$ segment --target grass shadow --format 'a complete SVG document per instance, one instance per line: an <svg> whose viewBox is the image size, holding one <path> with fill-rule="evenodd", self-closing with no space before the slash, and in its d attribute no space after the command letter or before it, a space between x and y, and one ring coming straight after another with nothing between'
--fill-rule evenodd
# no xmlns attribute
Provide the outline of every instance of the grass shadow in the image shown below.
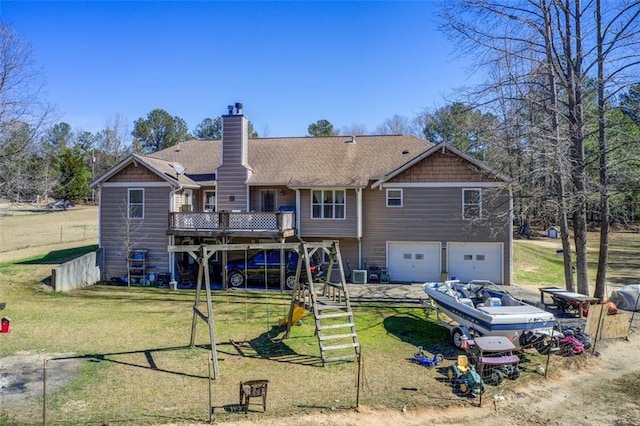
<svg viewBox="0 0 640 426"><path fill-rule="evenodd" d="M446 329L434 323L414 315L404 314L389 316L383 320L383 325L387 333L392 335L402 341L418 347L420 346L425 350L434 354L440 353L447 357L455 356L459 351L451 345L446 343L449 339L449 334Z"/></svg>
<svg viewBox="0 0 640 426"><path fill-rule="evenodd" d="M91 245L76 247L67 249L50 251L45 255L30 259L17 262L14 264L23 265L52 264L60 264L97 250L99 245L93 244Z"/></svg>
<svg viewBox="0 0 640 426"><path fill-rule="evenodd" d="M299 354L286 344L286 340L276 337L286 330L279 326L272 326L270 330L261 334L258 336L249 340L241 341L234 341L230 342L237 352L238 355L245 357L267 359L278 362L288 363L301 365L322 366L321 357Z"/></svg>
<svg viewBox="0 0 640 426"><path fill-rule="evenodd" d="M54 361L74 359L87 360L94 362L107 362L161 372L180 376L204 379L209 377L160 368L153 358L153 354L159 352L184 350L190 348L190 346L172 346L174 347L155 348L130 351L77 355L56 357L48 360ZM138 363L128 362L116 359L114 357L125 355L134 355L137 354L143 355L144 363ZM206 349L211 348L207 344Z"/></svg>

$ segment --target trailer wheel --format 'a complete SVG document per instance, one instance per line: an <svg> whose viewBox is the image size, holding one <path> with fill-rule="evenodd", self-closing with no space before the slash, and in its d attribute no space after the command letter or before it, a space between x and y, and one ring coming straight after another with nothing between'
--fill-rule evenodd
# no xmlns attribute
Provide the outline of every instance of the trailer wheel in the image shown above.
<svg viewBox="0 0 640 426"><path fill-rule="evenodd" d="M500 384L503 380L504 377L502 373L497 369L492 369L492 370L489 374L489 378L488 380L491 384L496 385Z"/></svg>
<svg viewBox="0 0 640 426"><path fill-rule="evenodd" d="M453 344L456 348L461 349L462 349L464 337L465 335L459 328L455 328L452 333L452 338Z"/></svg>

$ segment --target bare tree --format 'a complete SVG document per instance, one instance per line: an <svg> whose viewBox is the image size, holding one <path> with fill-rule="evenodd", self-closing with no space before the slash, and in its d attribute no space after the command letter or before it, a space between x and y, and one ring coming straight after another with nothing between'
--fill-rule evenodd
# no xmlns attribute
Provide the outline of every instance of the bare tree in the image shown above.
<svg viewBox="0 0 640 426"><path fill-rule="evenodd" d="M490 105L500 101L495 96L498 87L507 86L516 87L510 94L512 103L527 105L535 112L531 117L529 134L534 138L528 142L551 147L552 156L547 165L556 169L548 174L555 182L556 194L564 235L568 235L568 220L565 226L563 217L571 218L575 245L577 280L577 290L584 294L589 293L587 271L587 207L593 188L593 177L588 174L588 160L584 145L590 136L585 119L585 108L591 104L589 85L592 81L600 82L611 94L628 84L622 76L634 75L632 70L637 70L638 55L631 41L636 39L639 1L619 1L610 4L603 34L608 34L608 39L593 35L597 26L599 3L589 2L583 5L582 0L528 0L519 2L495 0L457 0L453 8L449 3L443 10L445 26L462 51L476 58L475 66L484 69L501 64L510 64L500 75L499 79L490 80L477 91L478 101ZM562 241L565 248L565 278L568 289L572 287L571 262L567 241ZM601 63L609 72L596 73L600 44L607 59ZM533 148L541 159L548 154ZM600 184L606 184L606 177L600 175ZM606 244L601 250L607 250Z"/></svg>
<svg viewBox="0 0 640 426"><path fill-rule="evenodd" d="M120 250L121 254L127 265L127 285L130 286L131 280L129 264L133 251L141 247L141 245L146 238L146 234L141 233L143 221L136 219L132 219L129 210L126 198L122 200L122 201L119 207L121 219L120 224L117 231L121 249Z"/></svg>
<svg viewBox="0 0 640 426"><path fill-rule="evenodd" d="M398 115L397 114L385 120L382 124L377 127L376 132L377 134L386 135L400 135L411 134L411 122L407 117Z"/></svg>
<svg viewBox="0 0 640 426"><path fill-rule="evenodd" d="M43 89L44 83L41 77L41 72L34 59L29 44L15 33L7 23L0 23L0 172L0 194L7 195L17 186L25 190L31 190L23 186L29 182L22 179L18 182L12 172L14 165L27 166L32 156L37 154L35 143L45 122L52 113L52 109L44 100Z"/></svg>
<svg viewBox="0 0 640 426"><path fill-rule="evenodd" d="M130 129L125 118L118 114L115 116L107 120L103 130L96 135L96 141L93 154L92 168L92 173L94 179L101 175L132 152Z"/></svg>
<svg viewBox="0 0 640 426"><path fill-rule="evenodd" d="M364 124L357 124L355 123L351 125L343 127L340 132L341 135L350 136L361 136L369 134L368 130Z"/></svg>

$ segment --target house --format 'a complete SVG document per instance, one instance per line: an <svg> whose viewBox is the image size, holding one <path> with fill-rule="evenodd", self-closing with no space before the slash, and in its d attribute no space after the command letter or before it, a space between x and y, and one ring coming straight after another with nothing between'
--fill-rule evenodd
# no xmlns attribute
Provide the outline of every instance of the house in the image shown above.
<svg viewBox="0 0 640 426"><path fill-rule="evenodd" d="M138 266L149 270L147 274L179 278L179 272L194 261L187 256L166 251L168 246L184 244L212 244L338 240L346 270L367 269L372 266L386 267L392 282L423 282L452 277L462 280L483 279L509 285L512 277L512 199L510 179L470 156L445 143L435 145L408 135L263 138L248 139L247 120L238 104L222 117L222 140L190 140L147 156L131 155L92 183L100 192L99 219L100 234L99 243L104 252L104 279L126 275L129 265L126 253L143 248L144 260ZM213 258L218 268L222 259Z"/></svg>

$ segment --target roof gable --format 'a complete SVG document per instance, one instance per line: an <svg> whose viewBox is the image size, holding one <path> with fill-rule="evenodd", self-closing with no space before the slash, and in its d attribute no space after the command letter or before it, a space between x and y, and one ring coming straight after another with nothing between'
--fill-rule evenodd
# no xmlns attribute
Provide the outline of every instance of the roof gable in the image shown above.
<svg viewBox="0 0 640 426"><path fill-rule="evenodd" d="M482 162L446 143L440 143L432 147L424 153L414 158L386 175L372 184L373 189L387 182L510 182L510 178L495 171Z"/></svg>
<svg viewBox="0 0 640 426"><path fill-rule="evenodd" d="M158 181L166 181L170 186L199 187L196 183L188 177L183 174L177 173L174 167L174 162L148 157L141 156L136 154L131 154L96 180L90 184L92 187L112 180L121 174L132 176L130 181L135 181L140 180L140 174L137 178L131 168L142 166L152 175L156 176Z"/></svg>

